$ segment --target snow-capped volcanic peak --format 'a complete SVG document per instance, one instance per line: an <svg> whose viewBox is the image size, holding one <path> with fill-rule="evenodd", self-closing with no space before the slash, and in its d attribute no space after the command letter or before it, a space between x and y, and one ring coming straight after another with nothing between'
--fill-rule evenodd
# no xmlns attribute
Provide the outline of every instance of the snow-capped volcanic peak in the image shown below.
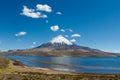
<svg viewBox="0 0 120 80"><path fill-rule="evenodd" d="M71 42L67 39L61 35L58 36L54 38L50 41L52 44L57 43L63 44L72 45L72 42Z"/></svg>

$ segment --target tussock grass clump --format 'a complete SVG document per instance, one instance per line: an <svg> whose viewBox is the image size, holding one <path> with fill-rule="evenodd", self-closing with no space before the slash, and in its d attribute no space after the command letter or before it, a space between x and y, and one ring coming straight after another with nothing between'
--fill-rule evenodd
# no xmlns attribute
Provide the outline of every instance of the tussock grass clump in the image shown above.
<svg viewBox="0 0 120 80"><path fill-rule="evenodd" d="M14 60L12 61L14 61L13 64L15 66L23 66L25 65L21 62Z"/></svg>

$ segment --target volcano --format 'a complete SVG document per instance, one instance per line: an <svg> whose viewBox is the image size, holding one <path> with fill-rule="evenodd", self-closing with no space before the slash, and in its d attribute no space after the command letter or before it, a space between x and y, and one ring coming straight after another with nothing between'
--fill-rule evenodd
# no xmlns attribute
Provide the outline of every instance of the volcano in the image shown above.
<svg viewBox="0 0 120 80"><path fill-rule="evenodd" d="M35 48L39 48L37 49L42 48L52 48L58 50L69 50L67 49L76 50L80 50L86 52L84 51L89 52L104 52L102 51L97 49L93 49L88 47L80 46L73 43L72 42L61 35L58 35L58 36L54 38L50 41L47 43L45 43Z"/></svg>
<svg viewBox="0 0 120 80"><path fill-rule="evenodd" d="M48 42L47 43L43 43L43 44L37 47L31 49L21 50L9 51L7 52L11 54L24 55L35 55L50 56L70 56L75 57L73 56L78 57L76 56L85 57L93 56L96 57L107 57L116 56L115 54L102 51L98 49L91 48L83 46L80 46L71 42L71 41L67 39L61 35L58 35L58 36L54 38Z"/></svg>

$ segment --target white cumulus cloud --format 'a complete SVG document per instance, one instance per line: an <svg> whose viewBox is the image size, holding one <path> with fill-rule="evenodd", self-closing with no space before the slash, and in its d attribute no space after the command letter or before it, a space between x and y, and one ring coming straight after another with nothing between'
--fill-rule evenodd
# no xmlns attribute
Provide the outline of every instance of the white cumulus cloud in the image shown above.
<svg viewBox="0 0 120 80"><path fill-rule="evenodd" d="M52 12L52 8L48 5L47 4L41 5L43 4L38 4L36 5L37 9L38 10L48 12Z"/></svg>
<svg viewBox="0 0 120 80"><path fill-rule="evenodd" d="M23 36L27 34L27 32L20 32L16 34L14 35L16 36Z"/></svg>
<svg viewBox="0 0 120 80"><path fill-rule="evenodd" d="M57 13L55 14L62 15L62 12L55 12Z"/></svg>
<svg viewBox="0 0 120 80"><path fill-rule="evenodd" d="M23 6L23 9L21 15L23 15L33 18L47 18L47 15L45 14L40 13L42 12L35 11L35 9L30 9L26 6Z"/></svg>
<svg viewBox="0 0 120 80"><path fill-rule="evenodd" d="M74 34L70 37L81 37L81 35L79 34Z"/></svg>
<svg viewBox="0 0 120 80"><path fill-rule="evenodd" d="M76 40L74 39L69 40L72 42L76 42Z"/></svg>
<svg viewBox="0 0 120 80"><path fill-rule="evenodd" d="M59 26L57 25L53 25L55 26L51 26L50 29L55 32L56 31L60 30L59 29Z"/></svg>

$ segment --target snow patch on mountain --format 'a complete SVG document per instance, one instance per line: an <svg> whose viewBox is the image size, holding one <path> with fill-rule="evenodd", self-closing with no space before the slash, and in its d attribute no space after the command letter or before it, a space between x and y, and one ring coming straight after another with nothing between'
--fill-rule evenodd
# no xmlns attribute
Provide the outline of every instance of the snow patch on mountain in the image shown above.
<svg viewBox="0 0 120 80"><path fill-rule="evenodd" d="M55 43L65 44L69 45L73 45L73 43L61 35L60 35L56 37L51 40L50 43L54 44Z"/></svg>

